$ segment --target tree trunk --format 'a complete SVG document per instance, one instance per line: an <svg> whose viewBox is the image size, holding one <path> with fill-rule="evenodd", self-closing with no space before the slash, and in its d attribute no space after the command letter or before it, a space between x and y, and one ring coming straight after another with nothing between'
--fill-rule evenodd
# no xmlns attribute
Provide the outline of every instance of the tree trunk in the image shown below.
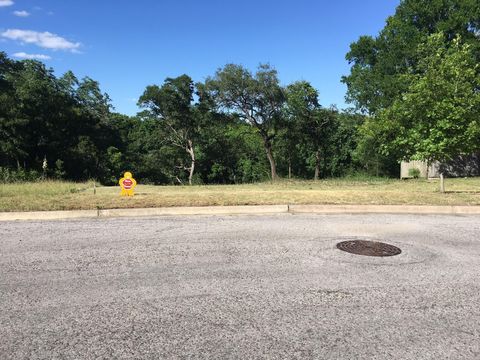
<svg viewBox="0 0 480 360"><path fill-rule="evenodd" d="M189 184L190 185L192 185L192 181L195 168L195 154L193 144L191 140L188 140L188 145L186 149L189 154L191 158L191 165L189 169L188 167L189 173L189 178L188 176Z"/></svg>
<svg viewBox="0 0 480 360"><path fill-rule="evenodd" d="M444 175L442 171L440 174L440 191L441 193L445 193L445 192Z"/></svg>
<svg viewBox="0 0 480 360"><path fill-rule="evenodd" d="M189 171L189 185L192 185L192 181L195 167L195 161L196 160L192 159L191 164Z"/></svg>
<svg viewBox="0 0 480 360"><path fill-rule="evenodd" d="M288 179L291 179L292 172L291 163L291 159L289 156L288 163Z"/></svg>
<svg viewBox="0 0 480 360"><path fill-rule="evenodd" d="M270 140L266 139L264 141L265 150L270 164L271 170L271 177L272 181L275 181L277 179L276 166L275 161L273 156L272 147Z"/></svg>
<svg viewBox="0 0 480 360"><path fill-rule="evenodd" d="M320 150L317 150L315 154L315 170L314 179L316 182L319 178L320 172Z"/></svg>

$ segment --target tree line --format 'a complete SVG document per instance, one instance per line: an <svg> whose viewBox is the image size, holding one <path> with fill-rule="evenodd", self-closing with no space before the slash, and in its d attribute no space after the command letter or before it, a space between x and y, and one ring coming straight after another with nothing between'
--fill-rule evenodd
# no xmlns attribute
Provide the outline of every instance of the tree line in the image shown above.
<svg viewBox="0 0 480 360"><path fill-rule="evenodd" d="M319 92L306 80L282 86L275 68L263 63L254 72L238 64L226 64L203 82L196 82L187 75L167 79L161 84L147 86L137 102L143 110L133 117L115 113L109 98L92 78L77 79L71 71L57 78L53 71L40 62L31 60L15 61L0 51L0 174L3 180L28 180L43 177L76 180L97 179L105 184L113 184L124 170L131 170L143 183L164 184L248 183L281 177L309 179L342 176L358 172L381 176L398 176L399 162L404 159L445 160L480 150L480 3L475 0L403 0L377 37L363 36L353 43L346 57L351 65L350 74L341 79L348 87L347 100L355 107L347 112L319 105Z"/></svg>
<svg viewBox="0 0 480 360"><path fill-rule="evenodd" d="M227 64L202 83L196 83L187 75L167 79L160 85L148 85L137 101L142 110L134 117L113 112L108 94L101 91L97 82L89 78L78 80L71 71L57 78L51 69L36 60L15 61L0 53L1 68L0 143L0 159L5 178L34 178L43 176L75 180L97 179L106 184L112 184L127 168L145 183L170 184L246 183L282 177L315 178L343 175L355 169L354 152L356 145L357 126L363 121L363 117L320 106L317 92L307 81L300 81L285 87L281 87L276 70L268 65L261 65L254 74L240 65Z"/></svg>

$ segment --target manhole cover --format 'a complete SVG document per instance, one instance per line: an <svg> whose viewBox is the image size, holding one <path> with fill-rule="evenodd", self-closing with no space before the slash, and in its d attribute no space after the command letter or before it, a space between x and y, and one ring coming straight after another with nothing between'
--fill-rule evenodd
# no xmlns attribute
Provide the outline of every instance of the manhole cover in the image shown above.
<svg viewBox="0 0 480 360"><path fill-rule="evenodd" d="M380 257L393 256L397 255L401 253L401 249L389 244L379 242L362 240L352 240L348 241L344 241L337 244L337 248L344 251L354 254L368 256L378 256Z"/></svg>

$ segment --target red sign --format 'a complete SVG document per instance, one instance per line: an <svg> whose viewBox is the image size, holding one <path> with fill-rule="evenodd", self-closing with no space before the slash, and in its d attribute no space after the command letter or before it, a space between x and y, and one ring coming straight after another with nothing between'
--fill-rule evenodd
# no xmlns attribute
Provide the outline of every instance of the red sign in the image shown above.
<svg viewBox="0 0 480 360"><path fill-rule="evenodd" d="M129 190L132 188L133 182L131 179L124 179L122 183L124 188L124 189Z"/></svg>

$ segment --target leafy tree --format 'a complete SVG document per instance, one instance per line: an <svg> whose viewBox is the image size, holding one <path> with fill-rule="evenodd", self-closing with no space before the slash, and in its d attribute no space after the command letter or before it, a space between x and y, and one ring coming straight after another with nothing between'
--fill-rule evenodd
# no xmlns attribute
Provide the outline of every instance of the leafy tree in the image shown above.
<svg viewBox="0 0 480 360"><path fill-rule="evenodd" d="M280 143L279 149L282 150L287 161L288 167L288 177L291 178L292 166L292 161L294 158L297 166L296 173L298 174L302 171L298 168L299 162L304 162L301 156L301 150L306 140L308 143L312 140L307 129L307 123L312 124L315 113L320 107L318 100L318 92L307 81L299 81L289 85L285 89L286 101L284 109L284 119L279 137Z"/></svg>
<svg viewBox="0 0 480 360"><path fill-rule="evenodd" d="M257 130L253 127L241 121L235 120L226 126L225 133L228 146L226 148L228 157L234 161L230 164L232 173L231 183L250 183L267 180L269 176L268 165L268 161L263 154L263 141L258 135Z"/></svg>
<svg viewBox="0 0 480 360"><path fill-rule="evenodd" d="M129 151L131 148L131 142L136 140L133 136L137 134L136 130L141 124L141 120L137 117L132 117L117 113L110 113L105 122L103 122L97 131L98 135L97 141L102 149L105 149L101 158L101 177L98 178L104 183L110 185L116 184L118 180L123 174L127 170L133 171L137 175L134 161L131 161L131 155ZM148 141L144 137L141 141Z"/></svg>
<svg viewBox="0 0 480 360"><path fill-rule="evenodd" d="M45 157L49 164L49 175L62 176L76 180L102 176L104 155L113 134L111 130L106 124L110 109L108 95L101 94L97 83L90 79L85 79L79 82L72 72L68 72L60 78L56 78L53 71L40 62L31 60L19 61L9 60L3 52L0 56L0 134L0 166L23 168L23 171L40 170ZM103 106L101 115L98 111L100 102ZM97 102L90 101L94 93ZM54 164L59 164L60 168L54 169ZM84 100L89 99L88 105Z"/></svg>
<svg viewBox="0 0 480 360"><path fill-rule="evenodd" d="M20 161L25 168L35 168L40 169L44 156L53 164L59 157L59 154L67 152L70 139L70 127L76 127L82 124L75 121L76 117L73 109L74 101L67 96L60 89L58 82L51 69L47 69L42 63L30 60L21 62L18 69L9 79L14 90L14 95L19 105L16 113L12 114L12 119L20 119L26 122L21 134L25 155ZM78 127L74 132L79 135L83 135Z"/></svg>
<svg viewBox="0 0 480 360"><path fill-rule="evenodd" d="M392 148L387 152L381 147L392 140L384 130L381 123L375 117L366 116L359 126L356 134L357 140L357 144L353 154L353 160L360 164L361 171L374 176L389 176L398 177L400 168L398 162L399 155Z"/></svg>
<svg viewBox="0 0 480 360"><path fill-rule="evenodd" d="M183 75L176 78L167 78L161 87L154 85L148 86L139 100L139 105L149 109L153 115L157 117L164 129L165 141L170 144L186 151L190 158L190 166L185 166L182 162L179 166L183 169L189 171L188 180L191 186L195 167L196 156L195 149L195 140L198 135L199 123L199 117L195 116L193 104L194 85L192 80L188 75Z"/></svg>
<svg viewBox="0 0 480 360"><path fill-rule="evenodd" d="M98 82L88 77L84 77L78 84L75 94L80 106L83 111L87 112L89 116L101 120L103 123L109 116L112 108L111 104L111 100L108 94L102 93Z"/></svg>
<svg viewBox="0 0 480 360"><path fill-rule="evenodd" d="M480 60L480 3L476 0L403 0L397 8L396 13L387 19L386 25L377 37L361 36L358 41L352 44L346 58L352 65L350 74L342 79L348 85L347 100L355 104L358 109L373 115L388 107L408 89L410 83L402 75L415 70L421 59L416 50L420 44L425 42L429 35L439 32L444 32L449 41L455 38L456 34L460 34L465 42L471 44L477 60Z"/></svg>
<svg viewBox="0 0 480 360"><path fill-rule="evenodd" d="M207 79L205 88L219 108L223 108L227 113L236 112L241 119L255 128L262 138L264 149L270 164L271 174L272 181L277 178L277 173L275 160L273 154L273 141L276 135L279 122L281 118L282 107L285 101L283 89L281 88L277 75L277 71L268 65L260 65L255 75L240 65L228 64L216 72L215 76Z"/></svg>
<svg viewBox="0 0 480 360"><path fill-rule="evenodd" d="M356 172L360 166L355 160L355 153L358 143L358 130L360 125L363 124L364 116L357 114L345 112L335 113L335 119L333 124L331 124L327 145L325 149L323 173L328 176L335 177L342 176L346 174Z"/></svg>
<svg viewBox="0 0 480 360"><path fill-rule="evenodd" d="M381 113L378 119L384 134L391 139L382 146L386 152L394 150L404 159L424 160L430 163L435 160L445 161L461 154L470 154L480 149L480 67L470 44L462 44L460 36L453 40L451 44L446 43L444 33L432 34L424 45L419 46L419 64L416 73L404 75L410 85L402 98L395 101L391 106Z"/></svg>
<svg viewBox="0 0 480 360"><path fill-rule="evenodd" d="M408 91L411 85L411 74L421 73L422 56L417 50L420 45L426 42L430 35L440 32L445 34L447 46L451 45L454 38L459 34L464 42L470 44L473 56L480 62L480 2L476 0L402 0L396 10L395 14L387 19L385 26L376 37L362 35L356 42L352 43L346 57L351 65L350 74L341 79L347 86L347 100L355 105L356 109L371 115L359 129L358 147L355 153L356 159L363 163L363 167L370 173L393 175L398 173L397 160L403 156L391 147L386 152L382 145L388 143L394 134L381 133L380 128L384 128L384 124L377 124L378 115L402 99L404 93Z"/></svg>
<svg viewBox="0 0 480 360"><path fill-rule="evenodd" d="M310 159L314 159L314 179L318 180L320 176L320 172L322 155L325 155L328 145L334 132L335 119L338 112L334 109L322 109L318 101L318 92L307 81L299 81L288 86L286 90L287 106L287 112L290 122L295 122L297 129L297 133L299 137L297 141L303 142L303 148L307 150Z"/></svg>
<svg viewBox="0 0 480 360"><path fill-rule="evenodd" d="M127 158L131 168L138 174L137 177L145 183L162 184L168 183L173 184L178 183L182 184L188 180L186 172L182 169L178 169L178 164L185 161L185 150L171 145L164 141L165 137L169 135L165 133L165 129L157 119L151 118L142 118L134 129L133 128L129 135L130 140L128 144Z"/></svg>
<svg viewBox="0 0 480 360"><path fill-rule="evenodd" d="M279 130L277 134L276 141L275 159L277 159L277 171L280 173L286 173L290 180L293 176L299 176L303 174L303 160L300 155L299 145L300 134L298 132L298 127L295 122L286 117L282 127Z"/></svg>
<svg viewBox="0 0 480 360"><path fill-rule="evenodd" d="M15 95L15 89L12 82L14 74L19 71L19 63L9 59L4 52L0 52L0 163L3 166L10 166L15 165L19 169L23 160L27 155L25 136L26 127L28 122L24 117L20 115L19 103Z"/></svg>

